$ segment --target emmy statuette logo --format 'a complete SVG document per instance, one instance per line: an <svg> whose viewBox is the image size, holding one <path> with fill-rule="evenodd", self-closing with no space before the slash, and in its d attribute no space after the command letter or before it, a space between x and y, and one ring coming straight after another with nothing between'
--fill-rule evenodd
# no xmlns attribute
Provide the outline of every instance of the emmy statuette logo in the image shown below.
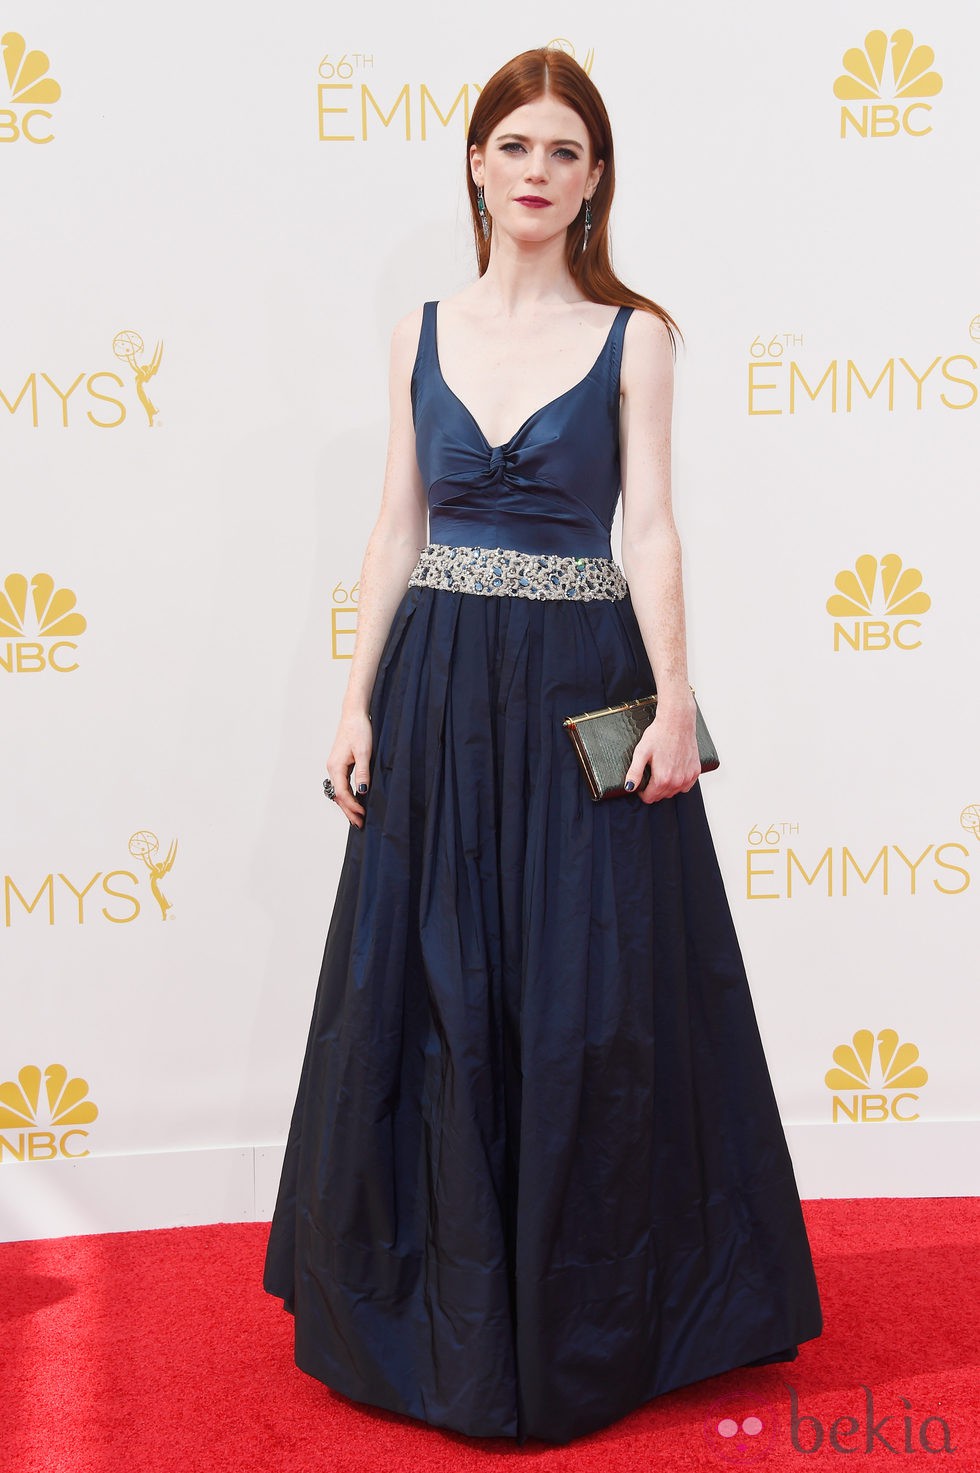
<svg viewBox="0 0 980 1473"><path fill-rule="evenodd" d="M177 850L177 839L173 840L164 859L156 858L160 850L159 840L154 832L146 830L134 832L129 841L129 853L142 861L150 875L150 888L161 914L161 918L166 921L173 906L163 893L159 883L173 868Z"/></svg>
<svg viewBox="0 0 980 1473"><path fill-rule="evenodd" d="M34 925L73 927L104 920L115 926L127 925L138 919L144 910L151 916L157 913L166 922L175 908L161 884L173 870L178 846L176 837L163 855L157 834L142 828L131 835L127 846L139 872L121 868L71 874L53 870L39 878L38 874L9 873L0 876L0 925L6 928ZM150 907L145 892L140 889L143 870L156 908Z"/></svg>
<svg viewBox="0 0 980 1473"><path fill-rule="evenodd" d="M162 357L162 342L158 341L151 359L141 364L138 360L145 350L143 340L139 333L131 330L124 330L117 333L113 340L113 352L118 359L126 362L133 376L137 396L146 414L149 427L153 427L158 412L146 390L146 386L158 371Z"/></svg>
<svg viewBox="0 0 980 1473"><path fill-rule="evenodd" d="M148 428L157 428L158 410L147 389L160 369L164 344L158 340L151 356L147 357L143 336L133 329L121 329L111 339L113 357L127 369L125 374L111 367L73 372L58 368L52 372L34 369L26 373L0 369L0 407L5 408L9 417L0 427L12 421L13 428L49 428L68 429L85 422L98 429L117 429L126 422L134 408L126 384L130 382Z"/></svg>

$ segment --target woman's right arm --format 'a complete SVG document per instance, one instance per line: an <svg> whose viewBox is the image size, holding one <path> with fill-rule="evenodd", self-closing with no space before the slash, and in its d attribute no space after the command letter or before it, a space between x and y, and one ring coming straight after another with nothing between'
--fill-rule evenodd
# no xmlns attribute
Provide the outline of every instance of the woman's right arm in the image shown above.
<svg viewBox="0 0 980 1473"><path fill-rule="evenodd" d="M395 611L408 585L408 579L427 540L427 496L417 462L410 392L411 376L418 346L422 312L420 307L396 323L391 340L389 379L390 424L386 467L379 515L369 537L360 575L356 639L339 725L327 763L327 773L335 787L337 804L356 827L363 826L365 807L355 796L361 784L369 785L372 733L368 710L378 665Z"/></svg>

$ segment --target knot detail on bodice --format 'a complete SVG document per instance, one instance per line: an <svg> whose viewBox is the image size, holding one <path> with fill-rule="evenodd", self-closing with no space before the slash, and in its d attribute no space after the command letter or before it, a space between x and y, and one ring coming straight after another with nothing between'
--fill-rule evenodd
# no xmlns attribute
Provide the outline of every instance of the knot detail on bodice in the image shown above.
<svg viewBox="0 0 980 1473"><path fill-rule="evenodd" d="M456 445L456 461L452 475L453 481L467 486L491 491L495 488L520 488L531 490L540 483L540 468L535 457L531 466L525 464L528 458L523 452L519 442L512 440L506 444L492 447L487 444L465 443Z"/></svg>
<svg viewBox="0 0 980 1473"><path fill-rule="evenodd" d="M504 479L508 468L512 468L518 461L519 457L506 445L491 447L489 458L489 471L496 479Z"/></svg>
<svg viewBox="0 0 980 1473"><path fill-rule="evenodd" d="M504 444L491 445L469 408L446 384L439 364L436 331L436 302L426 303L412 383L412 403L418 464L427 490L430 540L434 543L515 549L531 553L609 558L610 532L619 493L619 371L623 334L632 308L620 308L596 360L584 378L533 412Z"/></svg>

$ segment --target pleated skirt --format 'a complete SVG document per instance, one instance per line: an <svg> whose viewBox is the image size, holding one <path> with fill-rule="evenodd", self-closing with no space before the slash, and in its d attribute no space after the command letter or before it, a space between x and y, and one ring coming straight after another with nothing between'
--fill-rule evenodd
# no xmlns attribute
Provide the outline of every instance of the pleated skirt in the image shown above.
<svg viewBox="0 0 980 1473"><path fill-rule="evenodd" d="M699 790L649 805L632 795L593 804L562 718L650 693L654 681L630 598L585 602L484 595L410 585L393 616L370 700L374 746L364 828L350 830L328 932L269 1238L263 1284L295 1318L296 1365L343 1395L469 1434L564 1442L606 1425L660 1393L748 1363L794 1359L799 1343L821 1334L821 1309L796 1185L739 948Z"/></svg>

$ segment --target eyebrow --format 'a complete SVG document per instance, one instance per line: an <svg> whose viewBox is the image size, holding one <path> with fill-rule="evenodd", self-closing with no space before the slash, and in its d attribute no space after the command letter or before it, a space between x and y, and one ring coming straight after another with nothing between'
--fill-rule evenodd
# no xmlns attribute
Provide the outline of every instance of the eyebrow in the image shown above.
<svg viewBox="0 0 980 1473"><path fill-rule="evenodd" d="M551 141L553 147L563 145L583 148L583 144L579 140L565 139L556 139ZM526 144L530 141L526 135L522 135L515 133L508 133L499 135L500 139L513 139Z"/></svg>

